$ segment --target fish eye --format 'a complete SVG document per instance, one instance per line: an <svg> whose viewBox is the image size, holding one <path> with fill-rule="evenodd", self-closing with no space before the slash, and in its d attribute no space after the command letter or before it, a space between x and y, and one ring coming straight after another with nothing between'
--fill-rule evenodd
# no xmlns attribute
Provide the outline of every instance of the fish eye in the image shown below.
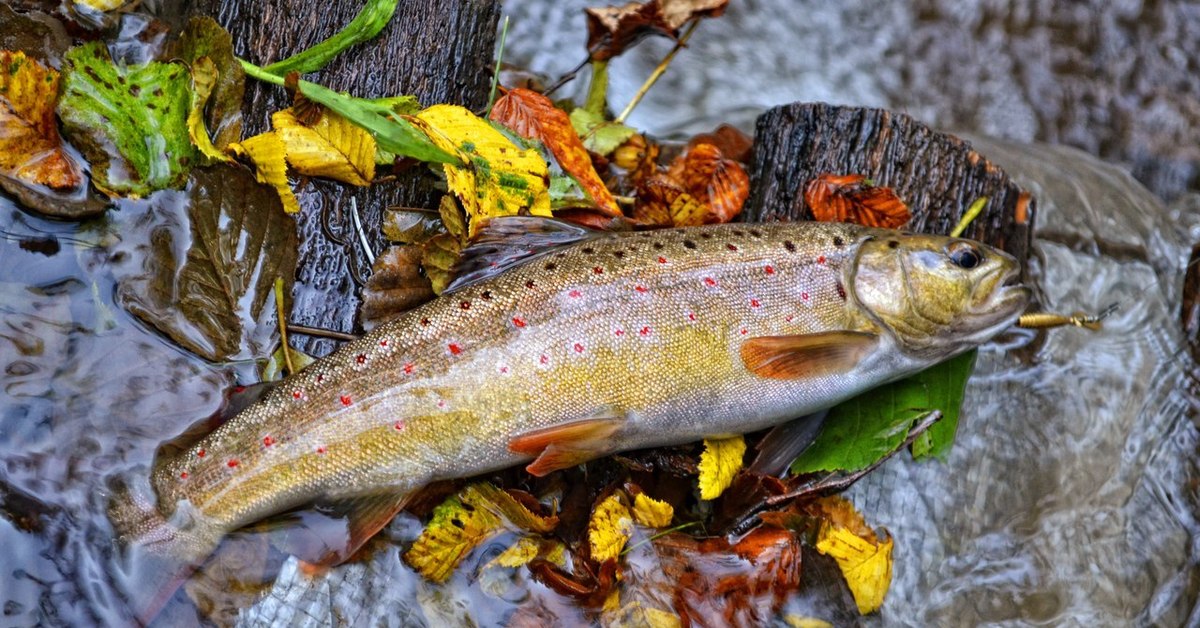
<svg viewBox="0 0 1200 628"><path fill-rule="evenodd" d="M981 263L983 256L981 252L974 246L965 242L957 242L949 246L948 255L952 263L961 268L966 269L972 269L976 267Z"/></svg>

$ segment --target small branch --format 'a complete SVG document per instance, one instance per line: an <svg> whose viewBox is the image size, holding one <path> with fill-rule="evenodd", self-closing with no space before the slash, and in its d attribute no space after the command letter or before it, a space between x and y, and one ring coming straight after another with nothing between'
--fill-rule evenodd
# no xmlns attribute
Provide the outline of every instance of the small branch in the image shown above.
<svg viewBox="0 0 1200 628"><path fill-rule="evenodd" d="M989 200L988 196L981 196L970 205L956 226L949 234L950 237L959 237L975 219L976 219L986 206Z"/></svg>
<svg viewBox="0 0 1200 628"><path fill-rule="evenodd" d="M544 90L543 94L548 98L556 91L568 82L574 79L577 75L590 61L590 55L582 60L579 64L562 76L551 85Z"/></svg>
<svg viewBox="0 0 1200 628"><path fill-rule="evenodd" d="M358 336L347 333L324 329L293 324L288 327L292 332L316 337L320 337L344 341L353 341L358 340Z"/></svg>
<svg viewBox="0 0 1200 628"><path fill-rule="evenodd" d="M699 24L699 19L693 19L672 50L666 55L639 89L632 100L614 121L622 124L640 102L647 92L662 75L673 58L686 43Z"/></svg>
<svg viewBox="0 0 1200 628"><path fill-rule="evenodd" d="M278 323L282 344L282 349L287 370L290 376L296 372L293 365L291 357L291 351L287 337L287 324L284 305L283 278L277 277L274 284L274 290L276 302Z"/></svg>

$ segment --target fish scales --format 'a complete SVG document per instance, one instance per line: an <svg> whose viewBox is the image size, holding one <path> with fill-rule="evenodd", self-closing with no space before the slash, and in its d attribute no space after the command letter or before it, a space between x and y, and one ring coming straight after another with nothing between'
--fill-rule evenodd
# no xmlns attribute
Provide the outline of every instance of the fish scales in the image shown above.
<svg viewBox="0 0 1200 628"><path fill-rule="evenodd" d="M674 444L756 430L816 410L950 356L959 346L934 360L899 350L908 339L895 336L887 283L902 291L917 279L881 260L905 254L915 268L967 241L942 239L920 249L894 232L842 224L800 223L760 225L728 225L644 232L598 234L451 293L399 317L287 379L261 400L185 451L158 464L151 479L163 516L186 504L192 525L208 526L216 535L315 500L347 498L370 492L413 490L433 480L474 475L527 461L534 457L511 448L515 436L593 418L615 421L616 431L593 448L595 457L630 448ZM742 351L748 339L804 336L846 330L880 339L871 352L846 372L815 373L803 380L761 375L748 368ZM1000 264L963 288L964 299L984 289L994 292L1013 275L1014 261L989 249L989 263ZM929 312L899 321L907 334L928 328L940 305L899 306ZM990 337L1020 312L1010 307L979 333ZM865 307L856 288L878 306Z"/></svg>

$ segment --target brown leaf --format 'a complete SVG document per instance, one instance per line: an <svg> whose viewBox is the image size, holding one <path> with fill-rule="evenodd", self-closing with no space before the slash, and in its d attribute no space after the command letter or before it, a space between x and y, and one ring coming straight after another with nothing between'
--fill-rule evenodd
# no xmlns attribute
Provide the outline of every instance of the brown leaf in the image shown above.
<svg viewBox="0 0 1200 628"><path fill-rule="evenodd" d="M614 217L622 214L612 195L598 175L583 143L573 126L567 113L555 107L547 97L527 89L513 89L497 100L490 114L490 119L504 125L523 137L540 140L552 153L564 171L571 175L592 198L600 210Z"/></svg>
<svg viewBox="0 0 1200 628"><path fill-rule="evenodd" d="M588 26L588 50L593 60L603 61L616 56L648 35L659 34L674 38L681 27L691 19L701 17L717 17L723 13L729 0L652 0L643 3L630 2L622 6L585 9Z"/></svg>
<svg viewBox="0 0 1200 628"><path fill-rule="evenodd" d="M753 138L730 124L721 124L713 132L699 134L691 138L686 146L688 150L700 144L711 144L717 147L725 157L744 164L749 162L753 142Z"/></svg>
<svg viewBox="0 0 1200 628"><path fill-rule="evenodd" d="M423 251L421 246L396 246L388 249L376 259L372 273L363 291L363 300L361 312L364 327L368 331L378 325L393 319L408 310L433 299L434 295L430 280L421 273L420 267Z"/></svg>
<svg viewBox="0 0 1200 628"><path fill-rule="evenodd" d="M633 216L645 224L659 225L690 226L728 222L739 214L749 194L749 177L740 164L724 157L719 149L711 144L699 144L673 161L667 173L652 176L646 179L638 189L638 199Z"/></svg>
<svg viewBox="0 0 1200 628"><path fill-rule="evenodd" d="M907 206L891 188L873 185L864 175L836 175L827 173L819 176L808 183L804 192L804 199L817 221L850 222L872 227L897 228L902 226L910 220L911 214Z"/></svg>

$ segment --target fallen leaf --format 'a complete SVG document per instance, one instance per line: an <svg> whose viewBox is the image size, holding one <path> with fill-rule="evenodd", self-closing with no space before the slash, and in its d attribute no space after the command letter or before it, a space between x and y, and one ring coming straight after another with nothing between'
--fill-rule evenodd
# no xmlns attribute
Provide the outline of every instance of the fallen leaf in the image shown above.
<svg viewBox="0 0 1200 628"><path fill-rule="evenodd" d="M632 513L634 520L641 525L657 528L669 526L674 516L674 511L671 505L663 501L651 498L644 493L639 492L634 497Z"/></svg>
<svg viewBox="0 0 1200 628"><path fill-rule="evenodd" d="M292 56L267 66L264 70L281 76L290 72L309 73L318 71L337 55L354 45L371 40L383 30L391 20L395 12L399 0L369 0L351 22L332 36Z"/></svg>
<svg viewBox="0 0 1200 628"><path fill-rule="evenodd" d="M674 38L678 35L678 30L691 19L699 17L719 17L723 12L729 0L651 0L647 2L630 2L622 6L585 9L588 29L588 50L592 60L606 60L618 55L648 35L659 34Z"/></svg>
<svg viewBox="0 0 1200 628"><path fill-rule="evenodd" d="M458 241L465 244L468 237L467 220L462 209L456 201L454 196L448 194L443 195L439 203L438 214L446 231L458 239Z"/></svg>
<svg viewBox="0 0 1200 628"><path fill-rule="evenodd" d="M594 113L581 107L573 110L569 117L573 127L587 149L602 156L607 156L614 152L620 145L636 134L636 130L621 123L606 120L602 115Z"/></svg>
<svg viewBox="0 0 1200 628"><path fill-rule="evenodd" d="M819 221L848 222L874 227L899 228L910 220L911 214L907 206L891 188L873 185L864 175L844 175L822 174L809 182L805 188L804 195L805 202L812 211L815 219Z"/></svg>
<svg viewBox="0 0 1200 628"><path fill-rule="evenodd" d="M711 144L717 147L725 157L734 161L745 164L749 163L753 146L753 138L732 125L726 124L721 124L713 132L697 134L688 140L686 151L700 144Z"/></svg>
<svg viewBox="0 0 1200 628"><path fill-rule="evenodd" d="M132 0L75 0L75 3L98 11L105 12L112 11L118 9Z"/></svg>
<svg viewBox="0 0 1200 628"><path fill-rule="evenodd" d="M594 509L588 525L588 539L592 558L601 563L618 558L633 530L633 522L632 515L617 493L606 498Z"/></svg>
<svg viewBox="0 0 1200 628"><path fill-rule="evenodd" d="M699 465L699 483L701 500L713 500L720 496L732 482L734 476L742 467L746 444L741 435L723 439L704 439L704 448Z"/></svg>
<svg viewBox="0 0 1200 628"><path fill-rule="evenodd" d="M638 190L638 196L634 211L634 217L648 224L682 226L691 226L728 222L740 214L750 189L749 178L741 164L723 157L719 149L711 144L699 144L673 161L667 173L650 176L644 180ZM664 218L670 218L670 223L663 223Z"/></svg>
<svg viewBox="0 0 1200 628"><path fill-rule="evenodd" d="M845 506L835 506L843 512L848 505L854 516L840 514L838 520L825 520L819 529L816 547L818 551L835 559L844 576L860 612L865 615L877 611L882 604L891 582L893 538L889 535L881 542L865 523L861 515L846 502Z"/></svg>
<svg viewBox="0 0 1200 628"><path fill-rule="evenodd" d="M188 132L192 143L207 160L209 164L221 161L231 161L232 158L219 149L212 143L204 122L203 112L217 79L217 72L215 64L207 57L201 57L192 63L192 96L187 119Z"/></svg>
<svg viewBox="0 0 1200 628"><path fill-rule="evenodd" d="M207 58L214 66L214 78L210 96L199 113L203 115L203 124L211 138L211 144L221 151L241 139L242 125L242 105L245 89L245 73L240 63L234 55L231 35L209 16L191 17L178 38L168 49L167 58L177 58L193 67L193 83L195 72L195 63L202 58Z"/></svg>
<svg viewBox="0 0 1200 628"><path fill-rule="evenodd" d="M298 173L310 176L329 178L358 186L368 186L374 178L376 142L368 132L339 115L328 110L311 126L301 124L289 108L272 114L272 127L284 144L287 161Z"/></svg>
<svg viewBox="0 0 1200 628"><path fill-rule="evenodd" d="M361 318L364 329L369 331L375 327L394 318L415 307L431 300L435 297L430 281L421 271L420 267L423 250L421 246L395 246L389 248L377 257L372 267L372 272L363 289L361 311Z"/></svg>
<svg viewBox="0 0 1200 628"><path fill-rule="evenodd" d="M605 614L603 625L609 628L677 628L683 625L679 616L672 612L657 608L649 607L635 600Z"/></svg>
<svg viewBox="0 0 1200 628"><path fill-rule="evenodd" d="M230 145L229 149L235 155L247 157L255 166L256 177L259 182L267 184L275 189L287 213L296 213L300 211L299 203L292 190L287 178L286 147L278 135L273 132L267 132Z"/></svg>
<svg viewBox="0 0 1200 628"><path fill-rule="evenodd" d="M148 273L120 280L116 299L135 316L208 361L265 357L277 339L275 309L266 305L273 297L274 279L284 277L284 292L290 293L296 265L298 245L294 221L284 214L272 189L256 183L252 174L238 165L221 165L194 170L187 191L156 195L150 202L143 219L153 222L143 256Z"/></svg>
<svg viewBox="0 0 1200 628"><path fill-rule="evenodd" d="M78 187L84 181L79 168L64 150L57 128L55 109L59 83L59 73L20 52L0 51L0 170L25 183L45 186L56 189L69 189Z"/></svg>
<svg viewBox="0 0 1200 628"><path fill-rule="evenodd" d="M448 232L442 220L438 213L426 210L402 208L389 208L384 211L382 228L385 238L390 241L402 244L422 244L437 235Z"/></svg>
<svg viewBox="0 0 1200 628"><path fill-rule="evenodd" d="M415 570L429 580L440 583L446 581L460 562L472 550L500 528L500 519L488 510L469 505L458 495L453 495L436 508L431 519L415 542L404 555L404 560Z"/></svg>
<svg viewBox="0 0 1200 628"><path fill-rule="evenodd" d="M110 196L144 197L154 190L179 187L184 184L197 155L188 133L187 116L191 99L187 69L182 64L155 62L132 66L114 64L103 41L93 41L71 49L65 55L58 112L66 134L85 155L91 166L93 185Z"/></svg>
<svg viewBox="0 0 1200 628"><path fill-rule="evenodd" d="M528 536L519 538L516 543L484 565L484 569L497 567L514 568L521 567L536 559L541 559L561 567L566 564L566 546L560 541Z"/></svg>
<svg viewBox="0 0 1200 628"><path fill-rule="evenodd" d="M519 148L486 121L462 107L453 105L434 105L417 114L414 118L435 144L444 151L459 154L463 166L448 164L444 166L449 190L456 197L469 218L468 232L473 235L482 221L495 216L520 215L551 216L549 197L547 165L536 150Z"/></svg>
<svg viewBox="0 0 1200 628"><path fill-rule="evenodd" d="M281 380L289 374L287 367L287 359L284 355L284 350L282 346L272 354L262 370L260 377L260 382L273 382ZM290 358L297 373L317 360L313 357L299 350L290 348Z"/></svg>
<svg viewBox="0 0 1200 628"><path fill-rule="evenodd" d="M467 487L460 493L466 501L478 507L485 508L502 517L518 530L545 534L554 530L558 523L558 518L553 515L540 515L533 512L509 493L488 483L475 483Z"/></svg>
<svg viewBox="0 0 1200 628"><path fill-rule="evenodd" d="M462 246L453 235L447 233L433 237L423 245L422 266L431 282L434 293L439 295L455 279L455 271Z"/></svg>
<svg viewBox="0 0 1200 628"><path fill-rule="evenodd" d="M575 130L567 113L555 107L550 99L538 93L524 89L513 89L495 102L490 115L491 119L508 127L523 137L540 140L548 148L564 171L575 179L590 196L599 209L613 217L622 215L611 193L597 174L587 151Z"/></svg>

